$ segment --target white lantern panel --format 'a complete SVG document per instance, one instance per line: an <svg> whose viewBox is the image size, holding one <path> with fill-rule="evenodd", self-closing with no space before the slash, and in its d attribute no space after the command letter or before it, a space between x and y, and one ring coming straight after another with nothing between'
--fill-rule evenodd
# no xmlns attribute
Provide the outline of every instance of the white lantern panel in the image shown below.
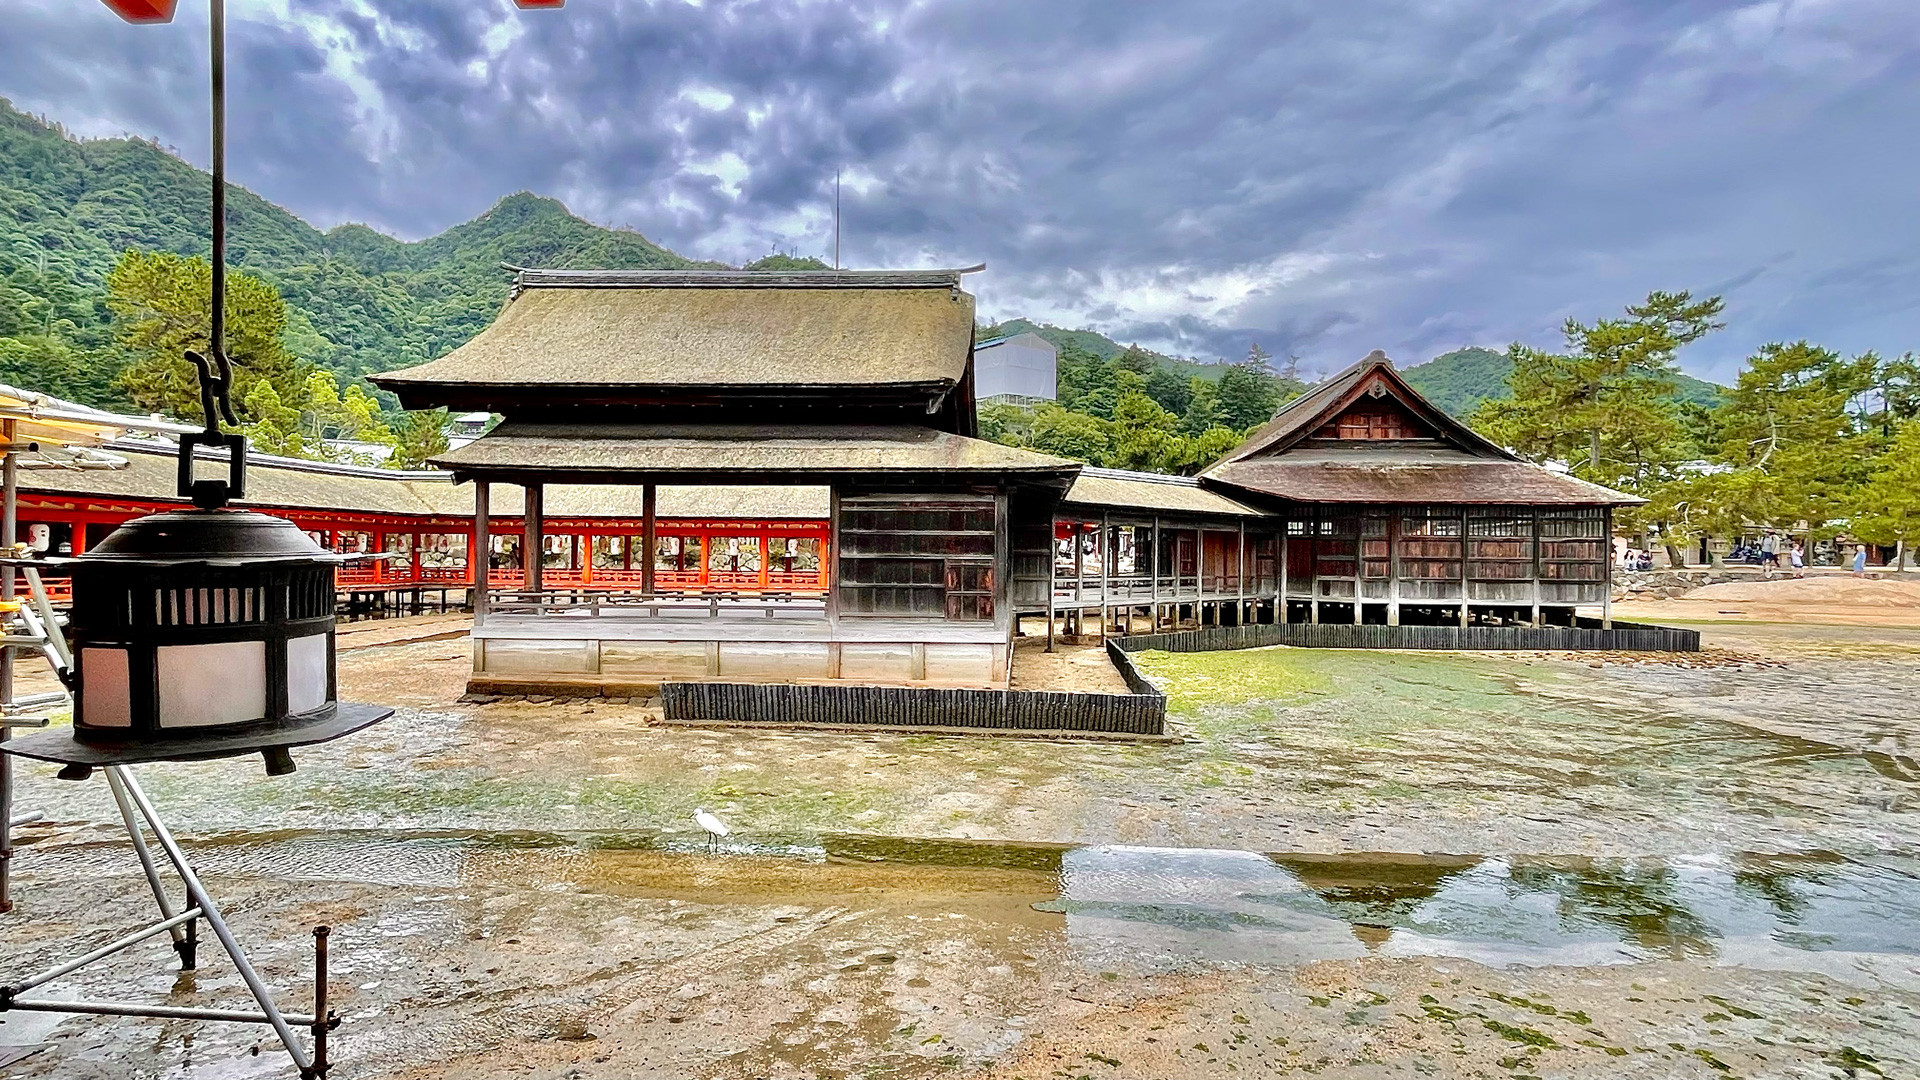
<svg viewBox="0 0 1920 1080"><path fill-rule="evenodd" d="M83 723L101 727L131 727L132 717L129 683L129 665L127 651L111 648L86 648L81 651Z"/></svg>
<svg viewBox="0 0 1920 1080"><path fill-rule="evenodd" d="M182 728L247 722L264 718L267 712L266 644L262 640L161 647L156 650L159 688L159 727Z"/></svg>
<svg viewBox="0 0 1920 1080"><path fill-rule="evenodd" d="M328 635L324 633L288 639L288 711L293 714L308 712L326 705L328 698Z"/></svg>

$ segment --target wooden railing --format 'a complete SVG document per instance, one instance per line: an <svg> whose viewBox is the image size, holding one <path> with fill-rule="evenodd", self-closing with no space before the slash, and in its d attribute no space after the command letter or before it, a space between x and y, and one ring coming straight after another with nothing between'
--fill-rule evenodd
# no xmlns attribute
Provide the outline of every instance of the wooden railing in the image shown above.
<svg viewBox="0 0 1920 1080"><path fill-rule="evenodd" d="M749 617L817 619L825 618L825 602L821 594L760 590L728 590L715 588L645 598L634 592L572 586L548 587L538 591L489 588L487 603L488 615L550 615L625 618L692 618Z"/></svg>

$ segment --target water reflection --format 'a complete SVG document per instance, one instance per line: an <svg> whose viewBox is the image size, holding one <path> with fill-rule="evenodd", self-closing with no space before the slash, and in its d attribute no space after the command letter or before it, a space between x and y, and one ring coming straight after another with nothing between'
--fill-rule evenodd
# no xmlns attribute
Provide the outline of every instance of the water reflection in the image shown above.
<svg viewBox="0 0 1920 1080"><path fill-rule="evenodd" d="M1582 858L1250 855L1242 852L1093 847L1069 851L1063 861L1061 898L1041 906L1067 915L1069 937L1098 960L1158 968L1201 962L1292 963L1371 952L1389 955L1452 955L1494 965L1607 964L1662 959L1698 959L1753 966L1837 972L1863 966L1906 982L1920 977L1920 868L1911 860L1846 861L1833 856L1673 860L1606 860Z"/></svg>
<svg viewBox="0 0 1920 1080"><path fill-rule="evenodd" d="M742 844L716 855L681 850L647 834L286 832L244 834L189 843L203 872L297 881L338 880L414 888L553 888L721 905L837 905L906 911L934 904L1000 925L1028 925L1061 931L1090 965L1166 969L1197 964L1295 964L1367 954L1456 956L1493 965L1582 965L1682 959L1920 983L1920 861L1895 857L1851 861L1834 855L1705 857L1691 860L1632 860L1553 857L1265 854L1228 850L1095 847L840 835L816 843ZM21 870L71 878L134 873L130 854L116 843L73 843L36 847Z"/></svg>

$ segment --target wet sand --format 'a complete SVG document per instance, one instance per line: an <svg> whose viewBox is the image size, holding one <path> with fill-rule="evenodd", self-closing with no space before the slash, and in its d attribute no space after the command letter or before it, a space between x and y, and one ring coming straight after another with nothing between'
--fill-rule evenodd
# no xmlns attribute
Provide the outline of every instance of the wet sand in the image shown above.
<svg viewBox="0 0 1920 1080"><path fill-rule="evenodd" d="M1746 881L1729 868L1782 857L1857 868L1920 856L1920 629L1711 623L1700 626L1719 661L1276 650L1142 659L1169 690L1183 743L1145 746L960 737L662 728L644 705L458 704L468 666L465 641L424 641L342 653L343 696L401 705L397 718L350 740L299 753L299 773L268 781L254 760L146 767L139 772L277 984L299 986L315 921L335 925L338 1077L1183 1076L1269 1075L1902 1076L1920 1063L1920 966L1893 944L1852 952L1773 928L1754 936L1715 923L1699 948L1644 949L1704 901L1620 884L1642 864ZM151 904L128 851L113 844L104 783L69 784L28 768L20 805L49 813L18 858L20 912L0 922L6 971L29 971L100 939ZM254 1029L87 1018L63 1022L9 1076L287 1076ZM1216 877L1147 873L1140 886L1168 920L1084 905L1065 844L1284 853L1262 871L1315 893L1312 909L1245 907L1269 885L1193 895ZM1604 925L1580 950L1503 960L1505 928L1464 956L1432 955L1447 897L1479 897L1491 882L1554 930ZM91 996L162 998L177 984L157 942L60 984ZM1448 883L1405 895L1405 857L1316 869L1310 858L1372 852L1436 856ZM971 859L852 842L847 834L1019 842ZM232 970L211 960L178 1002L237 1004ZM739 833L711 855L687 818L697 804L717 810ZM1590 917L1597 895L1627 898L1619 926ZM1770 911L1798 911L1815 877L1799 876ZM1554 886L1533 866L1600 866Z"/></svg>

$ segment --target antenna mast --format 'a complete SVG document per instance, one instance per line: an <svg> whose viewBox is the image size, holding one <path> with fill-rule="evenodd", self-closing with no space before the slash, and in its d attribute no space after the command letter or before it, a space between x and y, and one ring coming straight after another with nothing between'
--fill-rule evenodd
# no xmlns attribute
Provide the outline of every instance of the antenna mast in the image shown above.
<svg viewBox="0 0 1920 1080"><path fill-rule="evenodd" d="M841 249L840 245L841 229L841 167L837 166L835 180L833 220L833 236L834 266L836 270L841 269Z"/></svg>

